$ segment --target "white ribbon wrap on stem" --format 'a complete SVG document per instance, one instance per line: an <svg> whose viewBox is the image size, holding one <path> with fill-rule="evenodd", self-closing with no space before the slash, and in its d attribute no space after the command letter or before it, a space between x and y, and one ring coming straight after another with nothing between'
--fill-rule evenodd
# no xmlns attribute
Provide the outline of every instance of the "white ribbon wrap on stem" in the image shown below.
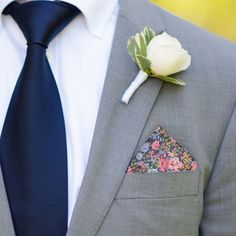
<svg viewBox="0 0 236 236"><path fill-rule="evenodd" d="M148 79L148 74L145 72L141 70L140 70L135 79L134 80L127 89L122 97L121 101L126 104L128 104L130 99L135 92L139 87L142 84Z"/></svg>

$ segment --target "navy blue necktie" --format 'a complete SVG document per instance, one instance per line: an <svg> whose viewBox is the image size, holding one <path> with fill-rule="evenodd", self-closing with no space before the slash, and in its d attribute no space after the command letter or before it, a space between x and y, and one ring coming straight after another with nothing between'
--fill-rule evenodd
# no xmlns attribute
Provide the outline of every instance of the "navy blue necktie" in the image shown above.
<svg viewBox="0 0 236 236"><path fill-rule="evenodd" d="M0 161L15 230L17 236L65 236L67 228L68 202L67 154L65 128L62 106L58 89L46 56L46 50L50 41L80 12L77 8L67 3L61 2L34 1L22 4L15 2L11 3L4 11L4 14L10 14L16 22L26 38L28 46L24 65L15 87L8 109L0 140Z"/></svg>

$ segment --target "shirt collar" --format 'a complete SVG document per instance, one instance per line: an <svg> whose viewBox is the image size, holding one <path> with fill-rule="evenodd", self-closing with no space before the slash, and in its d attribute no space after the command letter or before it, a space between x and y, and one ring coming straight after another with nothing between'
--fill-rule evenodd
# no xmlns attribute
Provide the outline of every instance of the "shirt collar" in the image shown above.
<svg viewBox="0 0 236 236"><path fill-rule="evenodd" d="M88 29L90 33L100 38L103 34L106 26L109 21L110 18L118 6L118 0L63 0L77 7L82 13L84 15L87 26ZM3 13L2 12L7 5L13 1L11 0L0 0L0 12ZM2 14L1 14L0 23L0 30L2 27Z"/></svg>
<svg viewBox="0 0 236 236"><path fill-rule="evenodd" d="M1 15L0 20L0 31L2 28L2 13L5 7L11 2L13 1L11 0L0 0L0 11Z"/></svg>

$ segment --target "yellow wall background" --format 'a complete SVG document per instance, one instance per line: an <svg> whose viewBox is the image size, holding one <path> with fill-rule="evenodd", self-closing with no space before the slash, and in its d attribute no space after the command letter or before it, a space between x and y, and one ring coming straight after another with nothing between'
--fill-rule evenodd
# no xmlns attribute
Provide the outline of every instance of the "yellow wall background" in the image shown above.
<svg viewBox="0 0 236 236"><path fill-rule="evenodd" d="M228 39L236 43L236 0L151 0L151 2L155 3L160 6L175 14L180 16L194 23Z"/></svg>

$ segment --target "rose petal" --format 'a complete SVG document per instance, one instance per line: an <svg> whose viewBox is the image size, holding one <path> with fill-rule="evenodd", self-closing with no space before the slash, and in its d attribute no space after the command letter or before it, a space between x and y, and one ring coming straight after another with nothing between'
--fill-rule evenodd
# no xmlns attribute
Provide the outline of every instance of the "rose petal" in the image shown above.
<svg viewBox="0 0 236 236"><path fill-rule="evenodd" d="M152 71L156 73L158 75L166 76L179 72L188 68L191 62L191 57L186 50L185 50L181 48L177 48L176 46L164 45L166 46L161 46L159 47L155 50L149 50L147 56L147 57L151 62L151 67Z"/></svg>
<svg viewBox="0 0 236 236"><path fill-rule="evenodd" d="M179 41L175 38L171 36L165 32L162 32L164 33L158 35L153 38L149 44L148 43L147 51L152 50L150 51L155 50L156 50L161 46L168 45L172 46L176 46L177 48L181 49L182 47Z"/></svg>

